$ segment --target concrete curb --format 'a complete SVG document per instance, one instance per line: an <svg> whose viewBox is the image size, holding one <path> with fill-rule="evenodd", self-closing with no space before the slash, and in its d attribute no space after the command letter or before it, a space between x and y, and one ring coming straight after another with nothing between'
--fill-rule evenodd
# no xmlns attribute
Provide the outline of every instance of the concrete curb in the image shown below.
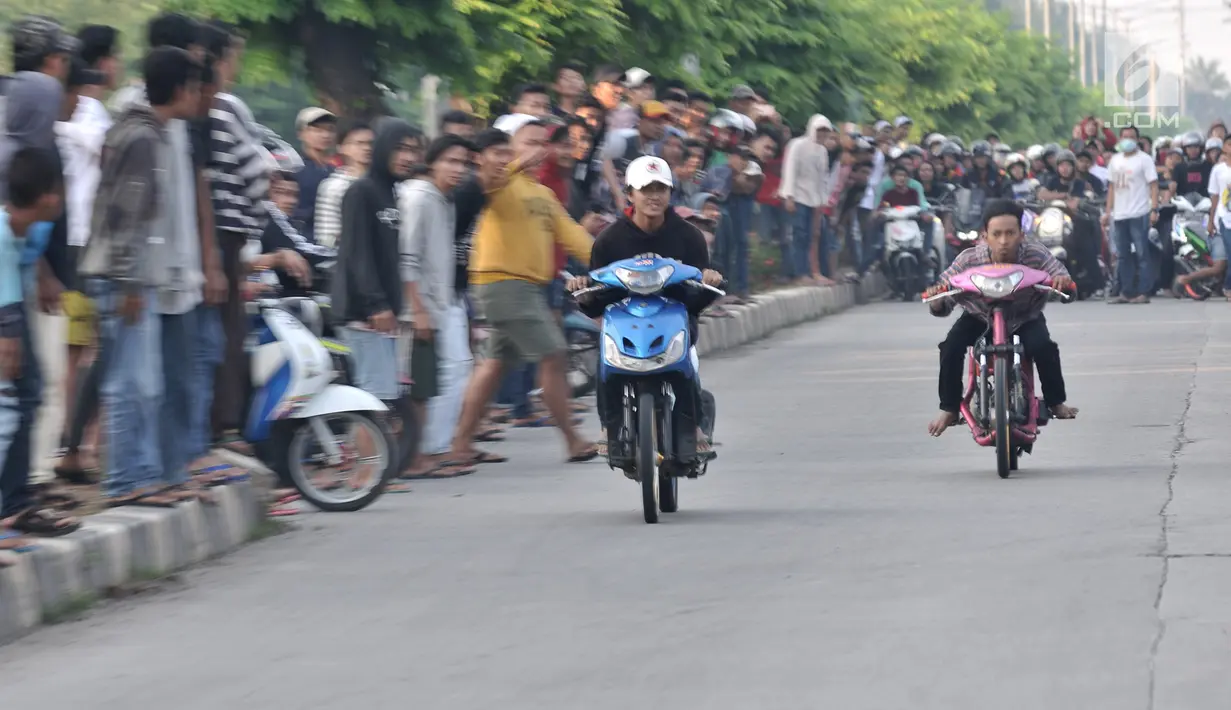
<svg viewBox="0 0 1231 710"><path fill-rule="evenodd" d="M173 508L118 507L84 518L80 530L59 538L37 538L37 549L24 553L0 552L0 559L14 564L0 569L0 643L11 641L41 625L88 606L93 601L126 584L156 578L229 552L248 541L265 515L251 479L212 489L218 504L183 503Z"/></svg>
<svg viewBox="0 0 1231 710"><path fill-rule="evenodd" d="M726 307L734 316L719 318L702 317L697 344L698 354L703 355L726 350L766 337L780 329L815 320L840 312L856 305L865 304L884 293L887 287L882 276L878 273L870 275L858 284L846 284L824 287L799 287L770 292L753 296L750 303L744 306Z"/></svg>

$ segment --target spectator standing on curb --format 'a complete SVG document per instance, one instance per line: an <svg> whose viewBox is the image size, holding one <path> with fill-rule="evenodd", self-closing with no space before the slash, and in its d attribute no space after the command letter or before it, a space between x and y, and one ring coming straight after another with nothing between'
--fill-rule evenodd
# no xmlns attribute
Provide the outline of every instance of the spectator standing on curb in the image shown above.
<svg viewBox="0 0 1231 710"><path fill-rule="evenodd" d="M174 152L188 147L172 141L171 121L193 119L198 108L200 65L181 48L163 47L151 49L144 62L144 81L149 106L135 103L117 119L104 148L100 189L95 204L91 238L83 253L80 271L100 316L100 358L105 367L101 393L107 466L102 486L112 505L171 506L181 498L167 491L167 483L177 483L182 469L168 466L163 455L178 456L182 452L165 452L160 418L164 415L164 350L160 307L171 311L177 287L186 292L190 275L180 259L180 237L155 239L184 229L196 236L193 184L188 156L176 157ZM172 372L190 358L184 352L181 363L171 363ZM173 404L186 409L184 399Z"/></svg>
<svg viewBox="0 0 1231 710"><path fill-rule="evenodd" d="M226 297L220 313L225 345L222 363L216 372L212 408L213 437L225 448L250 455L252 451L239 434L244 417L243 409L249 374L243 344L248 333L248 322L241 288L245 280L241 253L249 241L258 239L266 216L262 203L268 193L271 159L252 130L251 113L241 100L227 92L237 71L241 51L240 40L221 27L210 25L204 31L208 53L214 58L214 75L218 90L210 110L211 161L210 170L217 241L227 285Z"/></svg>
<svg viewBox="0 0 1231 710"><path fill-rule="evenodd" d="M301 234L310 241L315 241L314 217L319 187L335 170L331 154L335 144L335 133L337 126L337 117L325 109L317 107L309 107L300 111L296 119L296 128L303 150L304 165L293 175L300 191L296 209L290 216L299 227Z"/></svg>
<svg viewBox="0 0 1231 710"><path fill-rule="evenodd" d="M603 108L607 112L605 128L610 130L627 129L635 127L637 114L617 111L622 106L625 90L623 79L624 71L617 66L613 65L602 65L597 67L592 77L591 92L593 97Z"/></svg>
<svg viewBox="0 0 1231 710"><path fill-rule="evenodd" d="M456 209L449 197L465 177L474 146L461 137L445 135L431 142L424 159L429 171L424 177L409 181L400 201L402 219L400 228L401 274L414 331L411 362L411 399L425 425L419 453L408 472L408 478L447 478L474 472L473 468L445 460L460 413L466 383L472 366L467 315L455 287L456 255L454 244Z"/></svg>
<svg viewBox="0 0 1231 710"><path fill-rule="evenodd" d="M94 340L92 310L81 302L89 302L76 289L75 279L71 279L59 300L64 316L54 310L37 313L39 341L38 351L42 362L45 384L42 407L37 417L33 452L31 481L35 484L49 483L54 478L49 470L57 441L64 442L62 435L69 432L65 419L71 416L76 392L76 374ZM88 97L82 95L93 89L100 89L105 82L103 75L91 69L83 58L74 56L65 88L63 114L55 126L63 168L67 214L69 218L67 241L72 261L87 241L93 200L98 182L98 166L105 134L110 122L104 107L98 105L104 115L101 123L74 121ZM76 479L77 484L91 481L83 476ZM69 473L57 465L56 472Z"/></svg>
<svg viewBox="0 0 1231 710"><path fill-rule="evenodd" d="M779 247L781 256L780 277L788 281L807 274L797 273L791 251L791 228L788 215L783 208L783 202L778 196L782 176L783 160L776 133L769 130L760 130L750 143L754 158L760 167L764 176L755 196L759 219L755 220L756 232L762 243L773 243Z"/></svg>
<svg viewBox="0 0 1231 710"><path fill-rule="evenodd" d="M324 247L336 249L341 231L341 205L346 192L353 182L365 175L370 168L372 155L373 131L367 123L360 121L344 121L339 124L337 132L338 153L344 164L322 181L317 192L314 218L316 243Z"/></svg>
<svg viewBox="0 0 1231 710"><path fill-rule="evenodd" d="M477 173L488 200L476 232L470 270L475 296L492 329L488 342L490 357L480 365L469 385L458 430L454 438L451 459L463 463L498 462L504 458L474 450L473 443L480 421L507 368L523 360L538 361L544 401L565 437L570 461L590 460L598 451L575 432L568 407L566 342L547 305L543 289L553 278L554 243L561 243L569 253L588 264L591 239L580 226L570 219L551 191L530 177L546 155L547 127L529 116L505 116L495 125L512 136L512 150L499 146L491 163ZM514 153L519 158L510 166Z"/></svg>
<svg viewBox="0 0 1231 710"><path fill-rule="evenodd" d="M70 120L57 125L61 150L74 154L65 170L67 201L75 206L70 210L69 245L75 256L88 243L94 198L99 184L103 143L113 121L101 99L105 92L118 87L122 65L119 56L119 32L115 28L101 25L87 25L78 32L81 59L103 79L100 83L81 87L76 108ZM75 286L63 294L62 306L68 321L64 408L63 443L66 452L56 467L57 476L74 483L90 483L97 471L96 453L97 429L92 427L89 458L80 455L85 423L79 431L74 431L73 422L77 417L78 391L84 392L95 404L97 400L98 377L88 378L79 386L78 377L96 345L96 317L90 300ZM88 416L85 421L95 421L95 416ZM87 408L96 411L96 405Z"/></svg>
<svg viewBox="0 0 1231 710"><path fill-rule="evenodd" d="M728 155L728 166L731 170L731 187L727 202L727 212L732 225L733 253L728 257L732 266L731 277L732 289L737 299L747 300L750 294L748 275L749 238L754 200L764 176L753 158L751 150L747 145L740 145Z"/></svg>
<svg viewBox="0 0 1231 710"><path fill-rule="evenodd" d="M822 264L827 262L830 245L823 239L816 245L812 237L816 229L817 210L826 205L829 192L830 160L825 142L833 129L832 123L824 115L814 114L809 120L805 132L787 143L782 172L783 176L779 193L784 201L785 209L791 216L793 224L792 232L793 258L797 275L806 280L810 275L823 284L828 283L822 274Z"/></svg>
<svg viewBox="0 0 1231 710"><path fill-rule="evenodd" d="M53 222L62 212L63 192L59 160L48 150L35 147L22 147L7 156L11 174L3 209L0 213L0 464L0 531L57 536L76 531L80 523L38 500L28 485L31 440L41 378L35 353L26 300L34 283L31 254L36 259L49 240ZM19 545L20 541L0 540L0 549Z"/></svg>
<svg viewBox="0 0 1231 710"><path fill-rule="evenodd" d="M401 214L398 207L399 185L411 176L412 170L422 157L420 132L401 119L385 117L377 123L372 151L372 163L367 175L355 182L346 192L342 205L342 231L332 288L332 310L343 340L352 350L355 384L383 401L392 411L400 412L403 426L412 426L414 421L402 396L397 344L398 320L404 310L404 291L399 264Z"/></svg>

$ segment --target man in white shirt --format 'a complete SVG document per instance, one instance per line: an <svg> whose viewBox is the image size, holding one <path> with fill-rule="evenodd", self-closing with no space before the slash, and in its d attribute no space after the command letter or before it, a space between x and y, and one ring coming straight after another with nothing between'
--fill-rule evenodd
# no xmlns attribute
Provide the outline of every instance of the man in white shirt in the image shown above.
<svg viewBox="0 0 1231 710"><path fill-rule="evenodd" d="M1120 130L1119 152L1110 160L1106 208L1102 220L1105 226L1114 221L1113 242L1117 256L1117 276L1121 295L1109 300L1112 304L1135 303L1148 303L1155 279L1149 233L1151 225L1158 217L1158 180L1154 162L1138 145L1139 133L1136 127L1128 126Z"/></svg>
<svg viewBox="0 0 1231 710"><path fill-rule="evenodd" d="M76 93L76 106L69 120L56 123L57 143L63 159L68 222L68 244L74 256L88 244L94 199L101 176L101 156L106 134L112 124L111 116L100 99L106 92L114 89L121 65L116 59L119 35L115 28L90 24L79 31L80 56L73 59L67 90ZM63 364L63 418L44 417L39 426L46 431L53 427L64 434L59 438L67 452L56 467L57 473L73 483L90 479L88 472L97 467L97 460L84 461L80 455L82 431L73 427L78 395L78 375L96 341L96 316L91 300L79 291L75 284L68 284L69 288L62 295L62 309L67 319L67 357ZM89 412L96 412L97 384L91 383ZM63 339L47 347L62 348ZM95 417L87 415L83 419L91 422Z"/></svg>
<svg viewBox="0 0 1231 710"><path fill-rule="evenodd" d="M813 245L814 222L818 208L825 205L828 197L829 155L824 143L833 129L832 123L824 115L816 114L810 118L804 133L788 142L784 154L779 195L783 200L785 210L792 215L791 241L796 274L803 278L813 273L818 277L828 269L821 265L828 257L828 245L823 243L817 253L817 267L812 266L811 254Z"/></svg>
<svg viewBox="0 0 1231 710"><path fill-rule="evenodd" d="M1210 176L1208 190L1212 202L1209 221L1211 234L1209 241L1211 265L1187 274L1179 275L1176 280L1177 285L1199 282L1212 277L1224 279L1224 292L1228 300L1231 300L1231 287L1226 282L1231 271L1228 269L1227 248L1231 243L1231 213L1228 209L1228 203L1231 198L1231 137L1223 139L1221 161L1213 167Z"/></svg>

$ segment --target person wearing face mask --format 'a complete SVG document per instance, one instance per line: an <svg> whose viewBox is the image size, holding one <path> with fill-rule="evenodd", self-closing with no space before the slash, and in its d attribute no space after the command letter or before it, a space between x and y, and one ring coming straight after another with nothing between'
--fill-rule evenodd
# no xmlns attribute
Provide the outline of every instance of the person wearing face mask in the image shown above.
<svg viewBox="0 0 1231 710"><path fill-rule="evenodd" d="M1113 242L1117 258L1117 276L1121 293L1107 302L1112 304L1135 303L1149 303L1151 290L1155 280L1151 262L1152 248L1149 241L1149 228L1158 216L1158 179L1153 160L1139 149L1137 128L1129 126L1121 129L1118 147L1120 151L1110 160L1109 170L1111 178L1108 187L1105 214L1101 217L1105 228L1114 221Z"/></svg>

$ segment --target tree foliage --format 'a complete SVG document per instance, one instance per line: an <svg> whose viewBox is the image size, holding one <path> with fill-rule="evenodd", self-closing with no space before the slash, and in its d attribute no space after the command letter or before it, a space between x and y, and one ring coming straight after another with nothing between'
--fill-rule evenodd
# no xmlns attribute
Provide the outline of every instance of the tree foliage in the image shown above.
<svg viewBox="0 0 1231 710"><path fill-rule="evenodd" d="M1075 82L1067 55L1040 38L1009 30L1007 13L991 14L977 0L762 0L298 0L165 0L170 6L241 25L250 36L242 74L246 83L288 85L302 77L323 105L344 114L371 114L388 110L383 87L425 71L447 77L452 90L488 100L506 94L517 82L549 78L555 63L574 58L593 66L604 61L643 67L662 77L677 77L720 96L738 82L766 86L776 107L796 126L818 110L839 121L910 115L921 129L968 135L995 129L1011 142L1050 140L1066 134L1077 118L1098 106L1096 97ZM122 20L131 47L140 46L139 21L162 5L155 0L117 5L101 0L47 0L47 12L84 21ZM701 76L687 77L680 63L685 54L698 57ZM0 15L25 12L12 0L0 0Z"/></svg>

